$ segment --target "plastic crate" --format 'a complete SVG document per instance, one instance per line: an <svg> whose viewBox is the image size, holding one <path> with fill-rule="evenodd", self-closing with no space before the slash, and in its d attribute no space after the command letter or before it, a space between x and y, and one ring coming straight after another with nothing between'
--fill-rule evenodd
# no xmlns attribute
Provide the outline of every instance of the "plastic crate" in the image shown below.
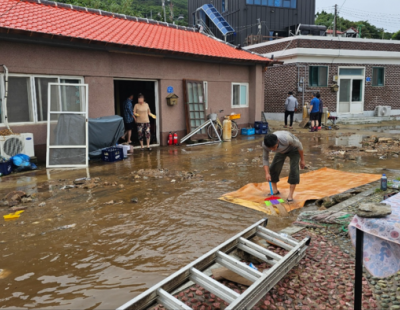
<svg viewBox="0 0 400 310"><path fill-rule="evenodd" d="M254 127L256 130L261 129L268 129L268 122L267 122L258 121L254 123Z"/></svg>
<svg viewBox="0 0 400 310"><path fill-rule="evenodd" d="M241 114L235 114L233 115L228 115L228 119L232 120L239 119L241 118Z"/></svg>
<svg viewBox="0 0 400 310"><path fill-rule="evenodd" d="M123 148L117 147L111 147L113 148L108 148L104 150L102 150L102 156L101 154L102 160L102 161L107 162L114 162L118 161L123 160L124 156L123 155Z"/></svg>
<svg viewBox="0 0 400 310"><path fill-rule="evenodd" d="M13 161L9 160L8 161L0 163L0 174L4 176L5 175L7 175L11 174L12 170L12 162Z"/></svg>
<svg viewBox="0 0 400 310"><path fill-rule="evenodd" d="M254 135L255 133L255 129L253 128L247 129L249 128L242 128L241 130L241 134L244 135Z"/></svg>

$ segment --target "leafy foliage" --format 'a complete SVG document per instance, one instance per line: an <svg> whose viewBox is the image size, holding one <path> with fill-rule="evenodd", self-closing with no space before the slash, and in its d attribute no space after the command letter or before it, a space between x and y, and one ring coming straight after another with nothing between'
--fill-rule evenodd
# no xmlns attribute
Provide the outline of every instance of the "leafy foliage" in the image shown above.
<svg viewBox="0 0 400 310"><path fill-rule="evenodd" d="M58 2L66 3L79 6L103 10L111 12L146 18L152 18L160 21L164 21L164 14L161 0L58 0ZM165 0L166 6L166 12L167 22L174 22L179 25L187 25L188 17L187 0ZM170 5L171 1L173 5L174 20L171 19ZM178 20L180 13L184 16L184 20Z"/></svg>
<svg viewBox="0 0 400 310"><path fill-rule="evenodd" d="M337 29L341 31L345 31L352 27L356 29L361 25L361 38L367 38L382 39L383 30L371 24L367 21L351 21L338 16L337 21ZM316 14L316 18L315 23L317 25L324 25L328 28L333 29L334 14L323 11ZM398 40L400 39L400 30L397 37L395 38L393 33L385 32L384 35L384 39L390 39L392 38Z"/></svg>

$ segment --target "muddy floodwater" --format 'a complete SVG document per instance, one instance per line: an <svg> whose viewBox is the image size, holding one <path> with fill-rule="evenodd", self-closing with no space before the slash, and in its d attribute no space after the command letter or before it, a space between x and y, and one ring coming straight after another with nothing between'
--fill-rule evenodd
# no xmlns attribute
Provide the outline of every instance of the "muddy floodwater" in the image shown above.
<svg viewBox="0 0 400 310"><path fill-rule="evenodd" d="M9 221L0 220L0 308L81 309L109 309L116 308L229 238L265 216L265 214L240 206L217 200L223 194L236 190L248 183L265 181L262 163L261 136L239 137L229 143L214 145L189 147L185 146L156 148L151 153L138 151L123 162L105 164L101 162L92 163L88 170L44 170L16 174L0 179L0 199L13 190L21 190L32 196L33 200L17 220ZM304 130L295 132L303 143L307 164L314 168L328 167L351 172L386 174L391 177L400 175L400 169L397 158L358 157L354 160L328 160L321 150L321 146L336 145L358 145L362 136L372 134L395 137L395 133L381 131L375 126L369 133L350 128L319 134L310 134ZM293 222L299 211L286 218L270 217L268 227L273 230L280 230ZM83 177L97 178L97 184L90 188L68 188L74 180ZM141 169L161 169L170 171L169 175L144 176L130 173ZM8 207L0 207L1 216L9 213ZM289 165L285 164L282 176L287 176ZM191 178L182 177L181 171L189 174ZM392 124L388 130L398 130ZM130 202L137 197L137 203Z"/></svg>

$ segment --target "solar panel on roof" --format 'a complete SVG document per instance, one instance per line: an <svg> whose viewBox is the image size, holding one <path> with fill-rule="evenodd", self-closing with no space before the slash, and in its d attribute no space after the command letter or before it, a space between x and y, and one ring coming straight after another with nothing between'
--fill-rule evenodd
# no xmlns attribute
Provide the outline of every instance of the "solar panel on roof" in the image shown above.
<svg viewBox="0 0 400 310"><path fill-rule="evenodd" d="M229 24L222 16L212 4L206 4L201 7L201 8L209 18L221 32L224 36L235 32L234 30Z"/></svg>

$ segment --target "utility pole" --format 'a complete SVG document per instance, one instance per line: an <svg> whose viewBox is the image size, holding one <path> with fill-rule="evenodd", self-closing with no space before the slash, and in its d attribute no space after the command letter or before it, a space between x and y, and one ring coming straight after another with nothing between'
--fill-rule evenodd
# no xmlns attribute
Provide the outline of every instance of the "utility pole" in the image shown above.
<svg viewBox="0 0 400 310"><path fill-rule="evenodd" d="M383 28L382 28L382 41L384 38L385 29Z"/></svg>
<svg viewBox="0 0 400 310"><path fill-rule="evenodd" d="M172 0L170 2L170 15L172 16L170 16L172 23L174 20L173 5Z"/></svg>
<svg viewBox="0 0 400 310"><path fill-rule="evenodd" d="M166 17L166 11L165 4L165 0L162 0L162 4L164 15L164 22L167 22Z"/></svg>
<svg viewBox="0 0 400 310"><path fill-rule="evenodd" d="M337 4L335 4L335 8L334 23L333 36L336 37L337 35Z"/></svg>

